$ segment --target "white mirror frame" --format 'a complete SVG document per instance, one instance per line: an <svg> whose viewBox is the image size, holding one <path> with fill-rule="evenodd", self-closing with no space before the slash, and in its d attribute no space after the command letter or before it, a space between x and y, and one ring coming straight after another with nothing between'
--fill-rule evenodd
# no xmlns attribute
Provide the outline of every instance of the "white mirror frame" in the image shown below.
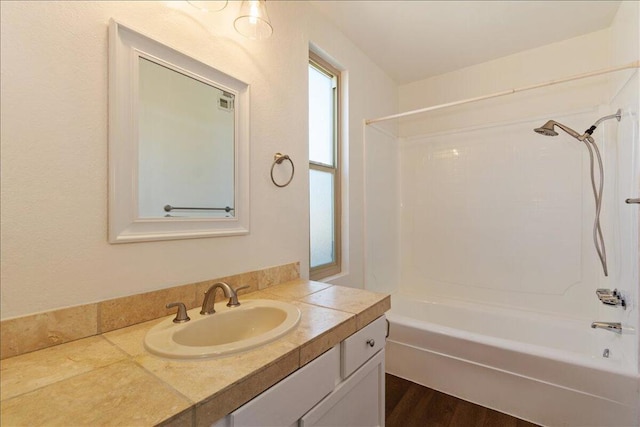
<svg viewBox="0 0 640 427"><path fill-rule="evenodd" d="M240 235L249 233L249 85L119 23L111 19L109 31L109 234L109 243L120 243ZM235 95L235 216L231 218L138 218L138 58L143 57L210 84Z"/></svg>

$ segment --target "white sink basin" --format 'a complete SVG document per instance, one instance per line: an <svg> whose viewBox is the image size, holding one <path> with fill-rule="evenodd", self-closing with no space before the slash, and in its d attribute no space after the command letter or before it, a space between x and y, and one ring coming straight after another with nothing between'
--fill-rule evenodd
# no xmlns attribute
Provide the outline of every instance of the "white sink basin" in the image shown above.
<svg viewBox="0 0 640 427"><path fill-rule="evenodd" d="M226 307L224 302L215 303L216 314L200 315L200 307L187 311L191 321L184 323L173 323L173 317L166 319L148 331L144 340L144 347L152 353L166 358L185 359L210 358L248 350L276 340L292 330L299 322L301 314L298 308L291 304L273 300L244 300L239 307Z"/></svg>

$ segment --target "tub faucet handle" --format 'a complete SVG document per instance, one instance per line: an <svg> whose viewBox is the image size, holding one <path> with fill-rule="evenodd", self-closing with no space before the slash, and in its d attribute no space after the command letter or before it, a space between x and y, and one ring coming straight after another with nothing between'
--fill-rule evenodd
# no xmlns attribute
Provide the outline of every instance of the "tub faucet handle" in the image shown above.
<svg viewBox="0 0 640 427"><path fill-rule="evenodd" d="M614 306L620 306L626 310L626 300L617 289L612 290L608 289L601 288L596 290L596 293L601 302L607 305Z"/></svg>

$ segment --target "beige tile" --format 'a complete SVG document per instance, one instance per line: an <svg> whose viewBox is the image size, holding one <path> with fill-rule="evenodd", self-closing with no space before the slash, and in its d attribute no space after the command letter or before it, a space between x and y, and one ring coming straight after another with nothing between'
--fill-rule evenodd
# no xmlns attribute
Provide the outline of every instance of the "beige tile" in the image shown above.
<svg viewBox="0 0 640 427"><path fill-rule="evenodd" d="M377 303L368 308L357 315L357 330L361 329L386 312L390 310L391 306L391 300L390 296L386 296L386 297Z"/></svg>
<svg viewBox="0 0 640 427"><path fill-rule="evenodd" d="M232 276L227 279L227 283L235 289L246 286L249 286L249 288L238 291L238 295L241 295L257 291L259 290L259 274L256 270L252 272L244 273L238 275Z"/></svg>
<svg viewBox="0 0 640 427"><path fill-rule="evenodd" d="M280 339L289 342L297 346L301 346L301 364L305 364L332 347L356 331L357 321L355 314L304 303L297 301L293 301L289 298L270 293L281 286L277 286L245 296L246 300L255 299L272 299L289 302L299 308L301 312L301 320L297 327Z"/></svg>
<svg viewBox="0 0 640 427"><path fill-rule="evenodd" d="M351 323L355 333L356 318L353 314L307 304L296 301L290 302L301 310L301 317L300 322L296 328L281 339L283 339L297 345L301 345L306 343L311 340L318 338L328 333L333 329L345 323Z"/></svg>
<svg viewBox="0 0 640 427"><path fill-rule="evenodd" d="M245 295L238 300L242 303L243 300L260 299L274 300L287 302L291 302L291 299L271 293L269 290L262 290Z"/></svg>
<svg viewBox="0 0 640 427"><path fill-rule="evenodd" d="M334 328L333 330L325 333L301 346L300 351L300 366L303 366L351 335L356 332L356 323L354 318L350 318Z"/></svg>
<svg viewBox="0 0 640 427"><path fill-rule="evenodd" d="M17 396L94 369L109 365L127 358L125 354L101 337L91 337L85 339L10 358L0 361L0 395L2 400Z"/></svg>
<svg viewBox="0 0 640 427"><path fill-rule="evenodd" d="M264 291L290 299L300 299L319 291L330 287L333 285L319 282L313 282L303 279L298 279L291 281L269 287Z"/></svg>
<svg viewBox="0 0 640 427"><path fill-rule="evenodd" d="M300 279L300 265L299 261L294 263L288 264L281 267L280 272L280 283L287 282L293 280Z"/></svg>
<svg viewBox="0 0 640 427"><path fill-rule="evenodd" d="M144 339L146 334L152 327L161 322L165 318L161 318L139 324L125 328L120 329L109 332L102 335L107 340L123 351L132 356L136 356L146 354L146 351L144 347Z"/></svg>
<svg viewBox="0 0 640 427"><path fill-rule="evenodd" d="M97 304L89 304L19 318L6 320L0 323L0 359L10 357L91 336L97 335Z"/></svg>
<svg viewBox="0 0 640 427"><path fill-rule="evenodd" d="M336 326L331 330L326 332L302 345L300 349L300 365L303 366L345 339L349 336L356 332L356 320L352 317Z"/></svg>
<svg viewBox="0 0 640 427"><path fill-rule="evenodd" d="M205 401L196 405L196 426L208 426L215 422L227 414L233 411L248 401L296 370L298 366L298 352L293 352L271 364L261 371L259 375L253 375L247 379L223 391L214 398Z"/></svg>
<svg viewBox="0 0 640 427"><path fill-rule="evenodd" d="M5 401L1 403L1 425L7 426L48 425L56 426L83 425L121 425L125 426L154 425L171 418L176 414L189 409L192 405L188 400L179 395L131 361L122 361L51 385Z"/></svg>
<svg viewBox="0 0 640 427"><path fill-rule="evenodd" d="M370 307L389 297L385 294L376 293L360 289L338 286L333 286L300 299L306 303L331 308L356 314L362 313Z"/></svg>
<svg viewBox="0 0 640 427"><path fill-rule="evenodd" d="M299 324L290 332L280 339L296 345L302 345L331 332L335 328L342 327L341 331L333 331L335 336L339 338L342 336L336 343L345 338L350 334L356 331L356 323L357 317L352 313L345 312L324 307L308 304L279 295L270 293L279 286L278 286L244 296L246 300L257 299L270 299L287 302L297 307L301 313L301 318ZM348 334L344 335L343 330ZM331 345L324 350L333 346Z"/></svg>
<svg viewBox="0 0 640 427"><path fill-rule="evenodd" d="M129 326L139 323L169 315L175 312L177 308L167 309L165 307L167 303L176 302L182 302L189 307L193 307L195 303L194 287L190 284L161 290L143 294L139 294L115 299L98 303L99 323L99 332L102 333Z"/></svg>
<svg viewBox="0 0 640 427"><path fill-rule="evenodd" d="M2 425L29 425L36 424L69 425L69 419L81 424L160 425L175 426L208 425L230 412L344 339L389 309L390 299L386 295L299 279L299 262L286 265L119 299L93 305L94 335L99 327L108 332L102 337L89 338L1 361ZM247 284L252 288L240 292L241 299L261 298L290 301L302 311L301 322L291 333L272 343L254 350L213 360L183 361L167 360L148 354L143 346L144 337L148 330L173 311L164 309L166 302L181 301L191 308L202 304L202 293L216 281L225 281L235 288ZM27 322L2 321L2 340L7 336L8 344L3 343L2 352L21 351L14 338L34 334L33 342L42 342L42 331L52 329L34 325L51 325L50 319L36 319L36 315ZM88 317L77 308L67 317L58 313L55 320L64 325L84 324L74 316L91 318L90 306L84 306L89 309ZM217 300L226 300L221 291L217 293Z"/></svg>
<svg viewBox="0 0 640 427"><path fill-rule="evenodd" d="M204 281L106 301L8 320L0 322L0 359L14 356L129 326L166 316L176 309L166 309L165 305L170 302L183 302L188 309L202 305L205 291L215 282L224 281L235 288L248 285L250 288L239 291L239 295L245 295L265 287L299 278L299 262L280 266ZM221 291L216 294L216 301L224 301L225 297Z"/></svg>
<svg viewBox="0 0 640 427"><path fill-rule="evenodd" d="M261 290L269 287L275 285L297 279L300 277L299 268L299 262L294 263L263 269L258 272L259 288Z"/></svg>
<svg viewBox="0 0 640 427"><path fill-rule="evenodd" d="M146 353L135 358L136 362L165 382L171 384L174 388L194 402L209 398L227 387L244 380L247 376L252 375L268 367L294 351L297 364L298 352L295 344L283 340L279 340L253 350L214 359L198 360L175 360L165 359Z"/></svg>
<svg viewBox="0 0 640 427"><path fill-rule="evenodd" d="M193 427L195 422L195 405L185 411L173 417L158 424L158 426L163 427Z"/></svg>

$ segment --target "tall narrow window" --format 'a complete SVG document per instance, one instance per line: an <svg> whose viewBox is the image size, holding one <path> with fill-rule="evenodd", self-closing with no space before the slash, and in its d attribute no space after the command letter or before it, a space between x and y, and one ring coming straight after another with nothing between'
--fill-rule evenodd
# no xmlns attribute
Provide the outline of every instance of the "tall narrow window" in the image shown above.
<svg viewBox="0 0 640 427"><path fill-rule="evenodd" d="M309 72L309 123L310 203L310 279L317 280L339 273L341 269L340 247L341 243L340 204L340 125L339 121L340 99L340 72L315 54L310 53Z"/></svg>

